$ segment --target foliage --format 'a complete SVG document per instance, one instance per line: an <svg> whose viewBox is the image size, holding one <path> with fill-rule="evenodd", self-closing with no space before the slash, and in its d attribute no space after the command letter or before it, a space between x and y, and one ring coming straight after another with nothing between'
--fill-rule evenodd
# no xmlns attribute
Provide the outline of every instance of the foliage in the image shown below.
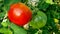
<svg viewBox="0 0 60 34"><path fill-rule="evenodd" d="M60 34L60 0L0 0L0 34L54 34L55 33L55 34ZM25 4L31 9L33 14L32 14L32 18L31 21L30 21L28 26L30 27L26 30L23 27L20 27L16 25L11 23L11 21L8 19L8 17L7 17L7 13L9 9L11 4L18 3L18 2L21 2ZM45 23L43 23L43 28L41 24L41 22L39 22L39 21L44 20ZM38 21L38 23L37 24L39 24L40 23L41 26L41 29L39 25L37 26L34 23ZM43 16L41 20L37 17L40 16L40 15ZM38 18L35 22L34 19ZM44 13L44 15L43 14L41 14L41 12ZM44 17L44 15L47 15ZM31 23L32 23L32 26L31 26ZM45 17L47 17L47 19ZM35 27L33 28L33 26ZM43 21L42 21L43 22ZM33 24L34 24L34 25Z"/></svg>

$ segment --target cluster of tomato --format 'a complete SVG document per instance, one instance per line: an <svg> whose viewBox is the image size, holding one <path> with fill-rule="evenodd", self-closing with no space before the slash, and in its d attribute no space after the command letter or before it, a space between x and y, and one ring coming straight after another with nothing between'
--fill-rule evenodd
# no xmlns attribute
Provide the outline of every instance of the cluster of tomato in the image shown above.
<svg viewBox="0 0 60 34"><path fill-rule="evenodd" d="M9 18L9 20L13 23L19 26L24 26L25 24L29 23L30 20L32 19L32 10L29 9L29 7L22 3L15 3L15 4L13 4L10 7L9 11L8 11L8 18ZM47 20L47 18L46 15L43 12L40 11L37 11L37 14L36 17L34 17L34 19L32 20L31 23L30 23L32 27L34 27L34 28L40 28L46 25L45 24L46 24L46 20ZM35 21L36 23L34 23ZM38 21L37 21L38 18ZM41 15L41 14L43 14ZM33 22L32 21L33 21ZM33 24L32 23L33 23ZM36 27L37 26L37 27Z"/></svg>

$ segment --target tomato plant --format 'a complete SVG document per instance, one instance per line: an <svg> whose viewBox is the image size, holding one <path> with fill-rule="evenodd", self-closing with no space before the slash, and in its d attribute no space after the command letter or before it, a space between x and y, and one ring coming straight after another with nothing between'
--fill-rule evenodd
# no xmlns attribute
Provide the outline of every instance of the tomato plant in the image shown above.
<svg viewBox="0 0 60 34"><path fill-rule="evenodd" d="M60 34L60 0L0 0L0 34ZM21 26L22 26L22 27L21 28Z"/></svg>

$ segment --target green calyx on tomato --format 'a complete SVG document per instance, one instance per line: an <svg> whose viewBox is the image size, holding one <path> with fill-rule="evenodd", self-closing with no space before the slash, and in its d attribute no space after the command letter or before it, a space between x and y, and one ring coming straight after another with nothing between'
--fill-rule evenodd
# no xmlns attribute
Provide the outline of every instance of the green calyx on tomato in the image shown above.
<svg viewBox="0 0 60 34"><path fill-rule="evenodd" d="M41 28L45 26L47 20L47 16L45 15L46 14L41 11L38 11L36 16L32 18L31 23L30 21L30 26L34 27L32 28L37 28L37 29Z"/></svg>
<svg viewBox="0 0 60 34"><path fill-rule="evenodd" d="M23 26L29 22L32 16L32 12L31 11L25 4L21 3L16 3L11 5L9 10L8 13L8 17L10 21L19 26Z"/></svg>

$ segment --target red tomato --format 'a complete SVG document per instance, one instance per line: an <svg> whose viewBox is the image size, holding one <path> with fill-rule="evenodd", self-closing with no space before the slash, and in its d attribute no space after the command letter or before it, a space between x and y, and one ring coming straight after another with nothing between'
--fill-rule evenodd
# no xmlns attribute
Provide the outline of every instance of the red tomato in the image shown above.
<svg viewBox="0 0 60 34"><path fill-rule="evenodd" d="M8 13L8 17L10 21L19 26L22 26L28 23L30 20L32 16L32 12L31 11L25 4L21 3L16 3L11 5L9 10Z"/></svg>

